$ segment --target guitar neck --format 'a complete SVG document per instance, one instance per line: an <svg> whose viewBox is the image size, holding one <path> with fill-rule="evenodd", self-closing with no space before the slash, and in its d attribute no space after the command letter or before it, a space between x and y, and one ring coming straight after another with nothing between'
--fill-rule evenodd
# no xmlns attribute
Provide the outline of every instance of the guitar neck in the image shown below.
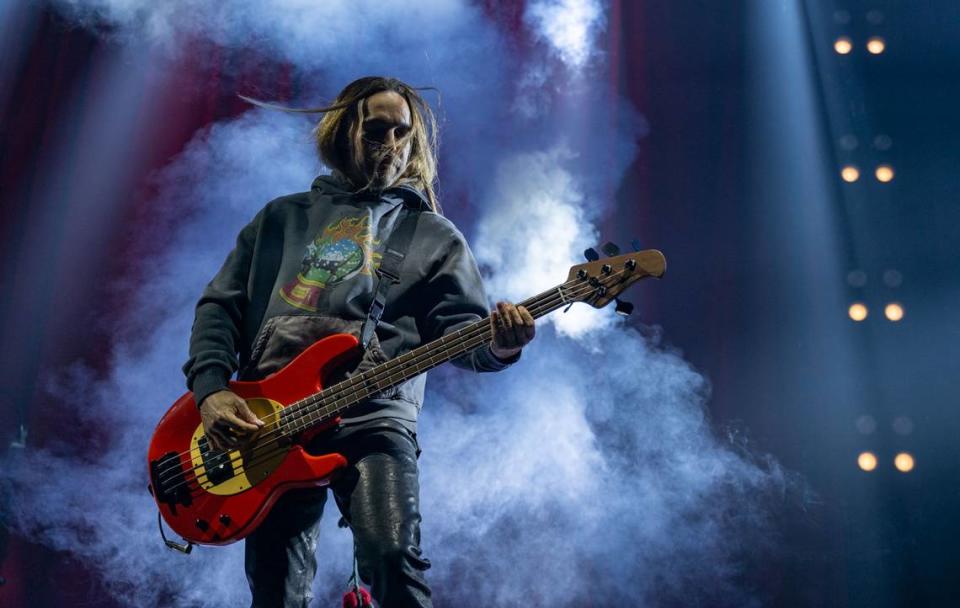
<svg viewBox="0 0 960 608"><path fill-rule="evenodd" d="M491 342L493 338L489 318L485 318L419 347L389 361L327 388L320 392L287 406L282 414L280 423L287 434L295 434L339 416L353 406L379 392L395 386L409 379ZM565 294L564 286L560 285L521 302L535 319L575 300Z"/></svg>

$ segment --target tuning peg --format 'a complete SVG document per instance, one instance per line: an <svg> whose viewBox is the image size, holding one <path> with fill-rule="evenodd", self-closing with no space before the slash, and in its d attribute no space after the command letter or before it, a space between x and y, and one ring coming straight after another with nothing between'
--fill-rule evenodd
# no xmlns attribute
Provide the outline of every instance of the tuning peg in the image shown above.
<svg viewBox="0 0 960 608"><path fill-rule="evenodd" d="M592 248L589 248L584 251L584 257L589 261L594 261L598 260L600 256L596 250Z"/></svg>
<svg viewBox="0 0 960 608"><path fill-rule="evenodd" d="M609 241L602 246L602 250L607 256L612 257L616 256L620 254L620 249L617 245Z"/></svg>
<svg viewBox="0 0 960 608"><path fill-rule="evenodd" d="M623 316L628 316L632 313L634 309L634 305L629 302L620 300L619 298L616 298L615 312Z"/></svg>
<svg viewBox="0 0 960 608"><path fill-rule="evenodd" d="M635 252L639 252L641 249L641 245L639 239L634 239L631 241L631 245Z"/></svg>

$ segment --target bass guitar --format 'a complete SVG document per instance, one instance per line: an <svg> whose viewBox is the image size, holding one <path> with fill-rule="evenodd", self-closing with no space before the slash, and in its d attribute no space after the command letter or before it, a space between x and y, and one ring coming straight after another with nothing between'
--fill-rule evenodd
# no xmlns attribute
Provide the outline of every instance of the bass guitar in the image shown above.
<svg viewBox="0 0 960 608"><path fill-rule="evenodd" d="M335 425L346 411L373 395L492 341L489 319L485 318L347 379L333 382L345 362L355 361L359 354L358 340L350 334L336 334L317 341L280 370L260 381L231 381L228 388L242 398L265 425L236 449L216 450L209 444L191 391L179 398L161 419L153 435L148 452L149 487L165 523L189 543L181 544L163 538L169 546L188 553L192 544L224 545L244 538L256 528L282 493L291 488L328 485L333 475L348 463L341 454L310 455L303 449L307 437ZM593 252L593 261L571 267L567 281L520 303L536 318L578 301L601 309L631 284L645 277L661 277L665 271L665 258L658 250L647 250L601 259ZM618 301L618 312L629 312L630 304Z"/></svg>

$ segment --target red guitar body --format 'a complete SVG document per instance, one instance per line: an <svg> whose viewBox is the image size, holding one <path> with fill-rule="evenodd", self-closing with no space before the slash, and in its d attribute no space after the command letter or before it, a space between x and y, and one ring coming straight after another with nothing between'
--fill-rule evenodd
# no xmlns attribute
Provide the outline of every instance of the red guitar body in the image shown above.
<svg viewBox="0 0 960 608"><path fill-rule="evenodd" d="M360 354L356 337L339 333L314 343L285 367L260 382L231 382L229 386L266 425L236 449L226 452L210 449L192 393L181 396L161 420L152 438L148 454L150 489L165 521L178 534L191 542L203 544L227 544L247 536L257 527L281 494L291 488L327 485L336 472L347 465L344 456L334 453L317 456L307 454L302 446L308 438L340 421L335 417L366 398L493 340L488 317L349 378L338 388L317 396L324 387L338 382L343 371L354 366ZM578 300L599 308L607 304L629 285L643 278L663 276L666 260L658 250L645 250L572 266L566 282L522 302L535 318Z"/></svg>
<svg viewBox="0 0 960 608"><path fill-rule="evenodd" d="M194 543L222 545L242 539L256 528L279 497L290 488L327 485L336 471L348 464L341 454L309 455L302 447L303 440L278 442L270 431L277 428L280 411L288 405L320 391L340 367L358 356L357 338L346 334L337 334L316 342L281 370L258 382L230 382L229 389L248 402L252 410L268 424L244 447L228 453L205 457L206 442L198 409L190 392L180 397L160 421L149 446L150 489L166 522L177 534ZM312 431L310 435L336 424L336 419Z"/></svg>

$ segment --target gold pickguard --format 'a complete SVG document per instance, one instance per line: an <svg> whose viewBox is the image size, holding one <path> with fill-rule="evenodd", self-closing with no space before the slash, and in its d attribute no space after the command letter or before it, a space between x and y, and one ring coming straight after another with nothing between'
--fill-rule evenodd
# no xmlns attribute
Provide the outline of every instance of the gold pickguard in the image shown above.
<svg viewBox="0 0 960 608"><path fill-rule="evenodd" d="M213 483L206 469L198 441L204 436L204 429L202 424L196 429L191 439L190 448L191 457L199 485L206 491L212 494L226 496L238 494L252 487L266 478L280 465L287 451L283 442L273 441L277 436L270 432L276 429L282 408L278 402L262 398L252 398L245 401L254 414L268 423L238 449L227 452L234 474L219 483Z"/></svg>

